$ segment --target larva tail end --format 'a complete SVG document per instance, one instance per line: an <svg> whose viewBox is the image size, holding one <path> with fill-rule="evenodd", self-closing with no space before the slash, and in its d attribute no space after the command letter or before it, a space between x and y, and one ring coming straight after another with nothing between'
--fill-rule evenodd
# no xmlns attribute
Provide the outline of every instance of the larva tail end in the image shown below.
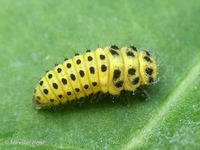
<svg viewBox="0 0 200 150"><path fill-rule="evenodd" d="M43 105L39 102L35 96L34 95L32 100L33 108L38 110L43 108Z"/></svg>

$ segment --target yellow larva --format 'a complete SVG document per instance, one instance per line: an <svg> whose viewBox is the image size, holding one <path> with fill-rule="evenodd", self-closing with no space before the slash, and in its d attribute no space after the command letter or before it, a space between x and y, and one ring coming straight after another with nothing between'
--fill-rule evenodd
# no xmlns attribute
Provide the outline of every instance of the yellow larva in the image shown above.
<svg viewBox="0 0 200 150"><path fill-rule="evenodd" d="M104 49L98 48L94 51L89 50L83 55L77 55L70 59L66 60L61 64L57 65L53 70L47 72L45 76L40 80L34 92L33 100L34 106L38 109L47 106L54 106L85 97L98 92L107 93L114 95L119 95L123 91L135 91L139 86L144 85L148 85L152 83L156 78L157 74L157 67L155 59L146 51L138 51L134 46L118 48L117 46L113 45Z"/></svg>

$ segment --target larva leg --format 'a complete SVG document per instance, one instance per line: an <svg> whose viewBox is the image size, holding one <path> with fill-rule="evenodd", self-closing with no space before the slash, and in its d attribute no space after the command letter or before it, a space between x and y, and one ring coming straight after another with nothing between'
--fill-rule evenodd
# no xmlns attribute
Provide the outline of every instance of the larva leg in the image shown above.
<svg viewBox="0 0 200 150"><path fill-rule="evenodd" d="M137 92L142 94L140 95L143 96L146 100L150 99L150 95L148 93L143 87L144 86L141 86L137 88Z"/></svg>
<svg viewBox="0 0 200 150"><path fill-rule="evenodd" d="M99 102L100 98L101 100L102 98L103 93L101 92L97 92L96 94L92 95L90 101L91 103L95 103Z"/></svg>
<svg viewBox="0 0 200 150"><path fill-rule="evenodd" d="M128 94L129 95L128 93L130 92L123 90L121 93L121 100L122 100L124 105L128 107L129 107L131 103L130 102Z"/></svg>

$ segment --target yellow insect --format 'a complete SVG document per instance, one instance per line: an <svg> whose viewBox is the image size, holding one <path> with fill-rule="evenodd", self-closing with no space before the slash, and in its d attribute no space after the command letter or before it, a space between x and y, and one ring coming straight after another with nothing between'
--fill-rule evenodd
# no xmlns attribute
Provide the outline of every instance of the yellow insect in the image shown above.
<svg viewBox="0 0 200 150"><path fill-rule="evenodd" d="M75 100L97 93L97 92L108 93L112 95L119 95L123 91L135 91L139 86L144 85L148 85L154 82L157 76L157 65L155 59L146 51L138 51L134 46L118 48L116 45L112 45L112 46L104 48L98 48L94 51L87 50L87 52L83 55L76 55L71 59L65 60L62 64L56 65L54 69L47 72L45 76L41 79L35 89L33 98L33 102L36 109L48 106L54 106L58 105L63 104L69 101Z"/></svg>

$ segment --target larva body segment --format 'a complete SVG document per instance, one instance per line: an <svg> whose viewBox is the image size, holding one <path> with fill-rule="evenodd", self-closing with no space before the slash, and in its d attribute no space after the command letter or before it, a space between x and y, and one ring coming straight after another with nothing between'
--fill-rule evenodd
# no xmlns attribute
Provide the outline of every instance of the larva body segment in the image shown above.
<svg viewBox="0 0 200 150"><path fill-rule="evenodd" d="M142 51L138 52L134 46L118 48L117 46L113 45L111 47L101 48L96 49L96 51L89 51L82 55L76 55L71 59L65 60L63 64L59 64L52 70L47 72L45 76L41 79L36 87L33 98L34 106L38 109L47 106L54 106L85 97L98 92L108 93L112 95L119 95L123 91L135 91L139 86L144 85L148 85L152 83L156 79L157 73L157 67L155 59L146 51Z"/></svg>
<svg viewBox="0 0 200 150"><path fill-rule="evenodd" d="M108 73L109 67L110 69L108 57L106 57L105 49L104 51L102 48L98 48L95 53L97 60L97 65L99 76L98 75L100 86L101 86L101 90L103 93L107 93L108 91L108 85L107 85L109 77L109 71Z"/></svg>

